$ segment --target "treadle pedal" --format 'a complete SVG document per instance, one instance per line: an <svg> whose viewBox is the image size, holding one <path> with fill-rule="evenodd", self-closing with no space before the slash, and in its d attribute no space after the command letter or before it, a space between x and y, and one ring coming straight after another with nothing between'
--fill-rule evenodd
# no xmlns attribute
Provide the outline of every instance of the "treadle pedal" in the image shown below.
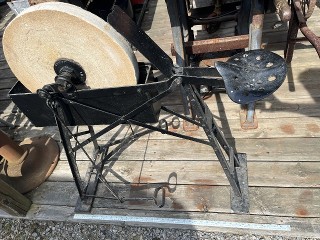
<svg viewBox="0 0 320 240"><path fill-rule="evenodd" d="M260 49L258 50L253 50L237 54L233 56L226 62L216 62L215 66L216 68L223 78L225 85L226 91L231 100L239 104L248 104L262 99L270 95L278 89L282 84L286 77L287 67L284 59L278 55L269 51Z"/></svg>

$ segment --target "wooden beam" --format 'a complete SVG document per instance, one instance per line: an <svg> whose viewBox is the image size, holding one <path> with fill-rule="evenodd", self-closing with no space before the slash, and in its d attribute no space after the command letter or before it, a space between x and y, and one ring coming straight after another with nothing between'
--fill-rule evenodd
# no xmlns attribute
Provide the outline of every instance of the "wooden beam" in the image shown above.
<svg viewBox="0 0 320 240"><path fill-rule="evenodd" d="M185 43L186 53L189 54L199 54L203 53L216 52L229 50L242 49L248 47L249 41L249 36L247 35L239 35L241 36L236 36L220 38L216 38L203 40L189 41ZM176 53L174 48L172 45L171 49L173 57Z"/></svg>
<svg viewBox="0 0 320 240"><path fill-rule="evenodd" d="M1 209L10 214L16 216L25 216L27 213L32 203L29 199L20 193L15 189L11 186L2 180L0 178L0 209Z"/></svg>

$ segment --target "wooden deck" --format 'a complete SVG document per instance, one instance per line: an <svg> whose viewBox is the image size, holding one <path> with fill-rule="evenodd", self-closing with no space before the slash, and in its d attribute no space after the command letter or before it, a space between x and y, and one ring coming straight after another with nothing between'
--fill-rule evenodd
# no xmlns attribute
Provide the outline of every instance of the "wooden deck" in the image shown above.
<svg viewBox="0 0 320 240"><path fill-rule="evenodd" d="M240 233L274 234L307 237L320 237L320 93L319 80L320 72L318 56L309 43L297 44L292 63L289 67L287 79L279 90L265 100L258 103L256 109L259 125L257 130L244 130L240 129L239 106L234 103L224 94L217 94L206 100L215 117L218 124L230 143L236 147L237 151L247 153L250 200L250 214L236 214L231 211L229 185L217 159L210 147L154 132L148 132L131 144L120 154L114 157L106 169L106 177L122 196L133 197L139 195L152 196L153 192L152 184L167 183L169 191L166 191L166 205L162 208L158 208L151 202L127 202L123 204L113 201L98 199L94 202L93 214L122 215L136 217L157 217L262 224L271 224L290 225L291 231L272 231L250 228L246 229L184 225L161 224L162 227L196 229ZM73 221L74 209L78 196L66 158L63 151L58 165L49 179L38 188L27 195L34 202L27 216L28 219L39 219ZM17 126L14 130L4 127L0 127L18 141L28 137L50 134L59 141L59 134L55 127L38 128L33 126L9 99L8 92L16 80L7 65L1 52L0 57L0 108L1 118ZM143 27L152 38L168 53L170 52L171 32L164 0L150 0L149 10L144 19ZM271 15L266 18L264 39L265 47L283 56L286 26L276 30L271 28L276 19ZM171 95L163 101L164 105L182 111L181 100L175 95ZM309 25L316 33L320 33L320 24L316 20L320 12L318 7L309 21ZM201 130L184 132L181 120L180 127L174 131L202 138L206 136ZM85 175L89 161L82 154L78 155L80 172ZM128 125L113 132L114 136L121 138L128 132ZM153 223L136 223L130 222L115 222L115 224L130 224L150 226L160 226ZM160 118L166 118L170 124L172 116L162 114ZM109 133L100 143L106 142L111 138ZM100 187L100 194L110 195ZM0 217L11 217L1 212ZM138 54L138 59L144 59Z"/></svg>

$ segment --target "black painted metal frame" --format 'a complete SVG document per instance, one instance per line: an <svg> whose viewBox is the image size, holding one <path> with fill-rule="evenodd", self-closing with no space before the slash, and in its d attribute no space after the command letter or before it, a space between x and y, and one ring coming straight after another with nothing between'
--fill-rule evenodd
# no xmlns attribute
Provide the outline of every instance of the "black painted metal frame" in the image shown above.
<svg viewBox="0 0 320 240"><path fill-rule="evenodd" d="M165 203L163 198L160 202L157 198L157 193L162 189L162 199L164 196L164 186L155 187L155 196L150 198L128 199L120 197L112 188L103 175L104 164L109 161L111 157L140 135L133 132L129 136L119 141L111 141L107 146L99 146L97 140L104 134L122 124L134 125L180 138L211 146L221 165L230 184L233 198L232 203L232 209L237 212L248 212L248 193L246 159L244 154L238 155L228 143L223 134L217 125L210 110L204 102L193 84L199 84L203 83L201 77L193 76L186 76L177 74L168 80L161 82L149 84L150 91L157 88L158 94L139 106L130 110L127 114L119 115L97 108L93 109L88 104L78 103L76 97L69 98L60 94L57 87L54 92L47 92L47 99L48 105L54 113L55 120L60 132L62 141L80 198L77 211L89 211L94 198L104 198L106 197L96 195L98 182L102 182L113 195L110 199L118 200L121 202L135 200L153 200L160 208ZM139 121L132 118L147 109L149 105L154 103L171 93L179 87L183 87L192 106L195 111L197 118L193 119L187 117L165 107L161 107L162 110L175 116L197 125L203 129L207 136L207 140L192 137L168 130L166 120L161 120L158 126ZM92 126L88 125L88 130L81 132L73 133L69 130L67 118L71 114L67 105L76 105L81 104L82 107L102 113L103 112L107 117L117 117L115 121L95 134ZM77 165L76 152L81 149L85 153L91 162L86 181L81 178ZM93 144L95 150L93 156L88 155L84 148L89 143ZM89 134L91 136L82 141L78 140L78 136ZM139 95L141 91L139 86L132 86ZM115 144L119 145L113 150L108 152L109 147ZM76 145L72 146L70 139L74 138ZM115 96L115 101L122 101L119 99ZM219 86L219 79L217 79L217 86ZM203 78L205 82L208 79ZM147 90L144 94L148 94Z"/></svg>

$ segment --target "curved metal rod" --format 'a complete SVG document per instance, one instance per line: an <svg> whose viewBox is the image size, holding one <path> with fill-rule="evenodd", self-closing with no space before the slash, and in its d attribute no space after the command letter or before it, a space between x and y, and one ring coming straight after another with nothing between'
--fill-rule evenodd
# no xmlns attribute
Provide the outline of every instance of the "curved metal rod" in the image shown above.
<svg viewBox="0 0 320 240"><path fill-rule="evenodd" d="M313 46L317 52L317 53L320 59L320 41L319 37L312 32L308 27L306 23L303 23L299 25L300 30L302 34L306 37Z"/></svg>
<svg viewBox="0 0 320 240"><path fill-rule="evenodd" d="M306 20L303 14L303 13L300 0L295 0L294 3L295 12L296 12L299 23L299 28L302 33L308 40L313 46L317 52L320 59L320 40L317 35L314 34L308 27L306 23Z"/></svg>

